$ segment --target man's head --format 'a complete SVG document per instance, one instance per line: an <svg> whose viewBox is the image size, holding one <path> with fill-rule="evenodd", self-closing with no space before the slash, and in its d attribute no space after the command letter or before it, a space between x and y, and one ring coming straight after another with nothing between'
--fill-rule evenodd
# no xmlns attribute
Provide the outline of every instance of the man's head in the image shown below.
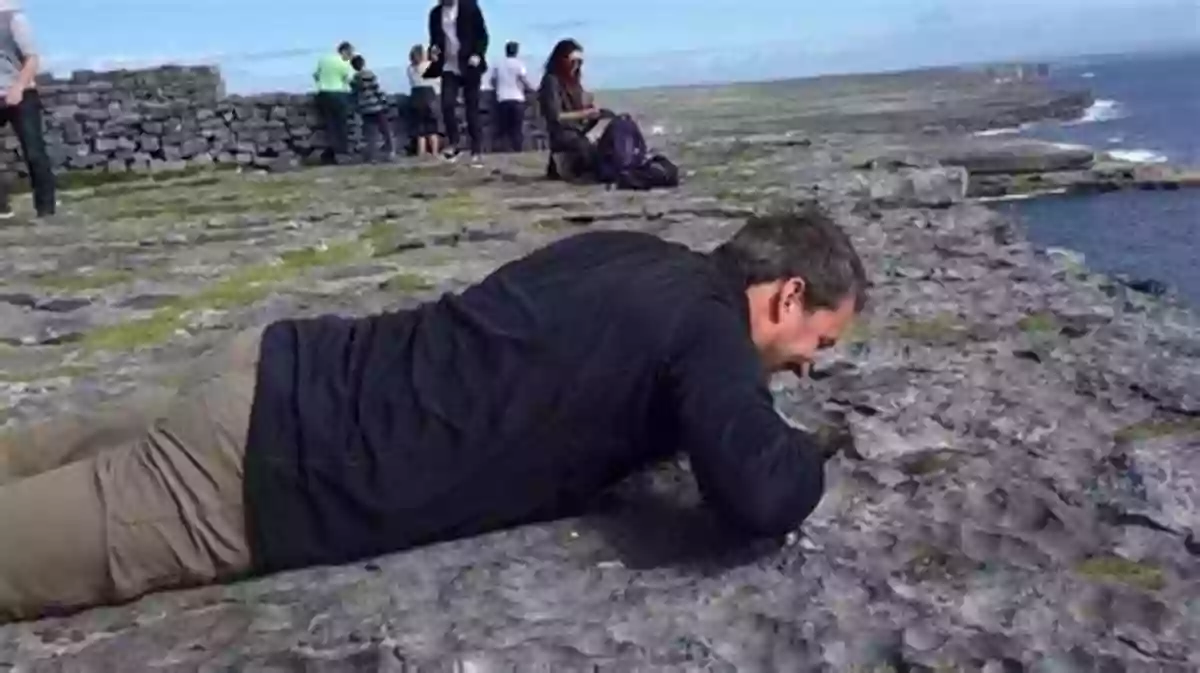
<svg viewBox="0 0 1200 673"><path fill-rule="evenodd" d="M366 62L364 57L360 55L355 55L350 59L350 63L352 67L355 71L361 71L365 68Z"/></svg>
<svg viewBox="0 0 1200 673"><path fill-rule="evenodd" d="M505 48L505 52L506 56L510 58L514 58L518 56L519 50L519 43L515 41L511 41L506 43Z"/></svg>
<svg viewBox="0 0 1200 673"><path fill-rule="evenodd" d="M440 5L447 8L455 6L457 4L457 0L440 0Z"/></svg>
<svg viewBox="0 0 1200 673"><path fill-rule="evenodd" d="M347 61L351 60L354 55L353 46L348 42L341 42L337 48L337 52L343 59Z"/></svg>
<svg viewBox="0 0 1200 673"><path fill-rule="evenodd" d="M834 344L865 305L867 281L862 263L848 237L828 215L814 207L803 210L752 217L731 239L712 252L712 256L722 268L740 280L746 290L752 338L768 371L790 370L799 372L812 360L817 352Z"/></svg>

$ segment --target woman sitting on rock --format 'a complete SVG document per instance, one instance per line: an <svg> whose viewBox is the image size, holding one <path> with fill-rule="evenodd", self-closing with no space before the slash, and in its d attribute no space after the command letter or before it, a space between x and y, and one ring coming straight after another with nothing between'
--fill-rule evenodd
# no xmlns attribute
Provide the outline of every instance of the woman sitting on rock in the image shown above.
<svg viewBox="0 0 1200 673"><path fill-rule="evenodd" d="M595 145L607 125L607 119L602 119L602 111L593 104L593 96L582 87L583 48L574 39L563 39L556 44L547 61L539 90L539 104L545 120L550 139L551 159L548 171L550 177L570 180L584 178L593 172L595 163Z"/></svg>

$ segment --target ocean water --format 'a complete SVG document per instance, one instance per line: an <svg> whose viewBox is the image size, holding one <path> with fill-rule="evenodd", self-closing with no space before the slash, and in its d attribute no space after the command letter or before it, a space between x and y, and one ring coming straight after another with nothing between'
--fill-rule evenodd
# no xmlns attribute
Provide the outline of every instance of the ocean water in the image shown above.
<svg viewBox="0 0 1200 673"><path fill-rule="evenodd" d="M1200 169L1200 51L1189 54L1113 57L1074 61L1056 65L1051 76L1064 84L1090 87L1097 101L1079 120L1063 123L1042 123L1011 130L993 131L1065 143L1085 145L1129 161L1153 163L1166 161ZM1069 248L1085 254L1088 265L1098 270L1161 281L1200 310L1200 189L1171 192L1124 192L1087 196L1051 197L997 204L1024 222L1034 243Z"/></svg>

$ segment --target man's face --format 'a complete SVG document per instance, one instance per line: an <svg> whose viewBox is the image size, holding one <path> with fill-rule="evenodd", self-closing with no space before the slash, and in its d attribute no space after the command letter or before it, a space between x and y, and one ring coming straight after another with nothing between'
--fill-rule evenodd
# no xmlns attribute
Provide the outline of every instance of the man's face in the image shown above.
<svg viewBox="0 0 1200 673"><path fill-rule="evenodd" d="M806 370L819 351L833 347L855 318L854 296L849 295L833 308L817 308L810 310L803 302L804 282L801 278L784 281L757 286L749 290L752 336L767 371L773 373L789 370L799 374Z"/></svg>

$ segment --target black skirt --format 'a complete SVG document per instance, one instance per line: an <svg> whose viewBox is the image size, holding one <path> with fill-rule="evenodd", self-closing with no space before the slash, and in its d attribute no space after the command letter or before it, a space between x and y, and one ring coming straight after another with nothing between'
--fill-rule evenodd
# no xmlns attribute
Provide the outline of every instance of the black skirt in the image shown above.
<svg viewBox="0 0 1200 673"><path fill-rule="evenodd" d="M419 87L413 89L411 94L412 136L425 136L439 134L438 107L437 95L433 87Z"/></svg>

